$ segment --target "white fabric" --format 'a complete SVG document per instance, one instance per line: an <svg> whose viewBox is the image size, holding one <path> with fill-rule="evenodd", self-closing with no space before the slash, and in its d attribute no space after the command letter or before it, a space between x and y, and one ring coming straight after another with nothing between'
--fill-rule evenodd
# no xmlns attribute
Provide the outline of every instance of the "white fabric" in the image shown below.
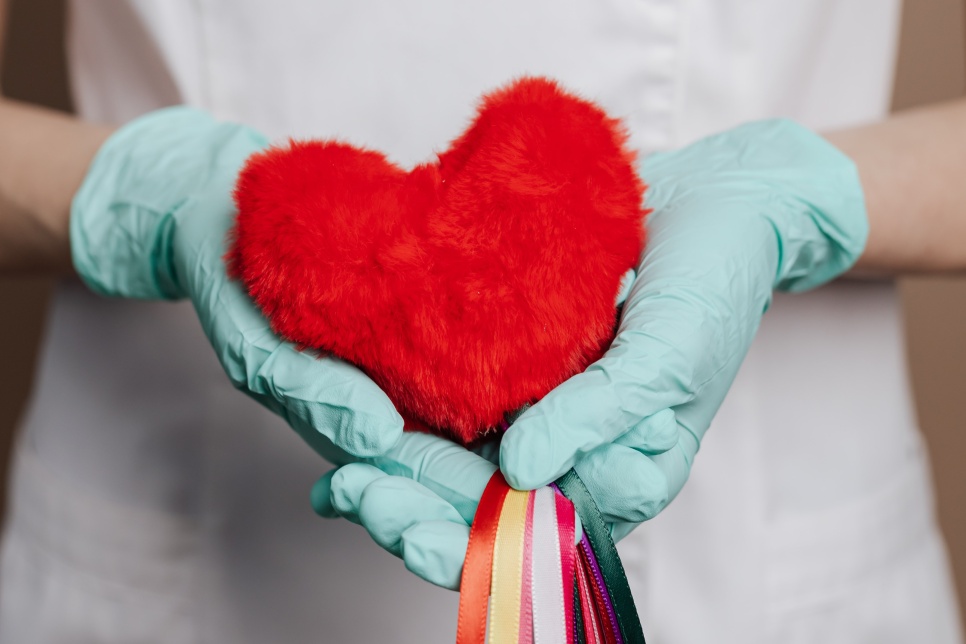
<svg viewBox="0 0 966 644"><path fill-rule="evenodd" d="M76 284L64 284L53 305L38 382L17 455L12 512L0 562L0 643L40 642L451 642L457 596L421 583L375 546L356 525L315 519L308 508L308 489L326 467L278 420L232 390L206 345L188 305L98 300ZM237 0L87 0L73 2L70 48L75 99L88 118L120 122L161 105L186 102L260 128L273 136L334 136L384 150L403 164L424 159L461 131L479 93L524 72L551 74L625 119L641 152L675 146L748 119L782 115L821 129L875 120L888 110L899 0L554 0L470 2L355 0L351 3ZM777 298L731 393L697 457L692 479L670 509L620 544L651 644L782 642L959 642L953 593L933 513L928 468L908 396L896 289L888 283L840 283L809 294Z"/></svg>
<svg viewBox="0 0 966 644"><path fill-rule="evenodd" d="M564 598L563 593L564 589L570 590L569 585L564 583L562 567L560 537L558 532L555 493L552 488L546 487L537 490L534 496L531 571L531 582L532 632L534 644L559 644L568 640Z"/></svg>

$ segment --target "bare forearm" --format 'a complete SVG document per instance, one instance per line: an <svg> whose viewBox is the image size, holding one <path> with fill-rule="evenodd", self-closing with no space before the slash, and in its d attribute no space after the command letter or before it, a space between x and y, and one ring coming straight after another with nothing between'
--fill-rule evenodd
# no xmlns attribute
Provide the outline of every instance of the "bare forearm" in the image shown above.
<svg viewBox="0 0 966 644"><path fill-rule="evenodd" d="M855 268L858 273L893 275L911 272L966 271L966 99L898 114L878 124L826 134L829 140L857 162L865 191L870 222L870 235L866 249ZM108 128L92 125L53 111L0 99L0 273L33 272L64 272L70 269L68 230L70 202L96 150L110 133Z"/></svg>
<svg viewBox="0 0 966 644"><path fill-rule="evenodd" d="M71 270L68 227L71 198L79 186L94 154L111 130L107 128L85 123L68 115L38 107L0 98L0 274L27 273L63 273Z"/></svg>
<svg viewBox="0 0 966 644"><path fill-rule="evenodd" d="M827 138L855 161L859 169L866 197L870 226L870 233L866 249L856 266L856 274L889 275L918 272L966 272L966 100L959 100L900 113L878 124L829 134Z"/></svg>

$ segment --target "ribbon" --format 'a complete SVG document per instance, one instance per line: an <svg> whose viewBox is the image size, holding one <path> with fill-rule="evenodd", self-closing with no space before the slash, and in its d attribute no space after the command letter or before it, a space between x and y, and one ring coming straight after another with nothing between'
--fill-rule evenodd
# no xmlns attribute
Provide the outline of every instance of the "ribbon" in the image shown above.
<svg viewBox="0 0 966 644"><path fill-rule="evenodd" d="M626 644L645 644L644 634L629 585L608 527L589 492L573 469L555 482L563 494L572 501L581 519L585 535L592 550L596 557L604 588L613 602L613 610L622 640Z"/></svg>
<svg viewBox="0 0 966 644"><path fill-rule="evenodd" d="M574 629L572 635L572 641L576 644L587 644L586 635L584 628L581 610L581 598L579 585L579 581L576 576L576 569L573 586L573 602L576 607L574 614Z"/></svg>
<svg viewBox="0 0 966 644"><path fill-rule="evenodd" d="M462 577L457 644L624 644L646 644L625 574L607 525L579 476L572 470L550 487L528 492L512 490L498 471L489 481L473 520ZM581 520L585 532L579 544L575 544L575 513Z"/></svg>
<svg viewBox="0 0 966 644"><path fill-rule="evenodd" d="M489 635L489 644L507 644L516 641L519 635L525 534L527 506L530 493L511 489L506 495L499 521L493 555L493 559Z"/></svg>
<svg viewBox="0 0 966 644"><path fill-rule="evenodd" d="M602 574L601 569L594 553L585 535L581 540L580 547L581 560L587 568L589 579L597 604L599 614L608 643L623 644L613 603Z"/></svg>
<svg viewBox="0 0 966 644"><path fill-rule="evenodd" d="M530 572L533 566L534 538L534 517L535 493L529 493L527 509L523 569L523 581L520 616L520 624L518 644L534 644L532 581L533 576Z"/></svg>
<svg viewBox="0 0 966 644"><path fill-rule="evenodd" d="M565 603L565 587L569 592L570 584L564 584L563 568L562 544L557 511L556 492L551 488L546 487L535 491L534 518L534 554L531 573L532 581L533 644L557 644L568 641L569 635ZM571 521L574 512L570 509Z"/></svg>
<svg viewBox="0 0 966 644"><path fill-rule="evenodd" d="M572 635L575 631L575 596L569 589L574 586L576 569L575 520L575 510L573 505L563 494L554 494L561 549L560 553L564 598L564 604L566 627L566 632Z"/></svg>
<svg viewBox="0 0 966 644"><path fill-rule="evenodd" d="M461 579L461 586L456 640L457 644L485 644L488 598L490 594L493 553L499 521L505 497L510 489L501 472L497 471L491 478L484 491L476 511L469 538Z"/></svg>
<svg viewBox="0 0 966 644"><path fill-rule="evenodd" d="M581 547L579 551L580 561L585 571L589 588L596 610L596 614L600 631L599 635L606 644L622 644L619 640L619 629L616 625L616 621L611 602L608 594L602 582L591 552Z"/></svg>
<svg viewBox="0 0 966 644"><path fill-rule="evenodd" d="M591 590L587 568L582 564L577 566L576 575L580 597L580 602L585 639L588 644L603 644L603 638L596 607L595 599Z"/></svg>

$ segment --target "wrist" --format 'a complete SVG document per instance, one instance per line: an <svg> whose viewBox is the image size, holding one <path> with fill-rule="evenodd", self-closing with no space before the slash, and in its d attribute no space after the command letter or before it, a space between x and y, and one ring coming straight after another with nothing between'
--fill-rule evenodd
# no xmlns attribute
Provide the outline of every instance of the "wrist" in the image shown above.
<svg viewBox="0 0 966 644"><path fill-rule="evenodd" d="M68 224L70 203L96 151L109 133L108 128L83 122L71 116L36 106L21 103L0 97L0 273L8 274L63 275L71 270L68 236Z"/></svg>
<svg viewBox="0 0 966 644"><path fill-rule="evenodd" d="M869 237L869 223L861 180L855 163L841 151L820 135L792 121L777 121L771 145L776 151L776 157L768 161L774 164L775 178L768 181L767 189L778 191L778 198L783 207L775 209L772 218L780 241L781 259L775 286L778 290L797 292L809 290L831 281L848 271L861 258Z"/></svg>
<svg viewBox="0 0 966 644"><path fill-rule="evenodd" d="M866 243L869 227L862 189L855 163L816 133L789 120L768 120L749 123L701 140L677 151L653 155L645 160L642 175L649 185L648 200L657 212L662 206L670 212L651 215L670 221L686 213L697 220L688 225L692 228L734 228L744 239L745 253L761 253L762 243L778 257L767 264L775 269L768 274L772 290L803 291L820 285L847 271L858 259Z"/></svg>

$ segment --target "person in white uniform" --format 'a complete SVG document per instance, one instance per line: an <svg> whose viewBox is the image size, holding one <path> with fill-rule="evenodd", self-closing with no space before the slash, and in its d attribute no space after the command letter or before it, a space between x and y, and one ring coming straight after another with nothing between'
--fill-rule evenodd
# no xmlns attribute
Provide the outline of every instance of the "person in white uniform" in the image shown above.
<svg viewBox="0 0 966 644"><path fill-rule="evenodd" d="M859 243L858 270L884 279L908 271L953 271L966 269L966 217L956 204L965 201L966 102L886 119L897 37L899 0L794 3L654 0L573 3L492 1L479 6L436 1L331 3L204 0L127 0L71 3L68 50L77 119L0 99L0 270L60 273L33 397L18 441L0 564L0 643L153 642L444 642L453 640L457 597L412 575L346 520L324 521L313 516L306 496L327 465L300 437L341 466L363 456L397 476L406 471L384 465L424 444L400 433L373 384L348 364L308 357L280 342L217 275L222 247L211 205L229 203L232 172L211 170L283 137L335 137L378 149L404 165L425 160L461 131L479 94L523 73L551 75L623 119L644 162L656 151L684 149L701 137L759 119L784 116L820 132L859 166L870 234ZM961 642L956 604L906 380L896 287L887 280L841 280L805 294L776 294L679 497L655 518L625 537L620 547L650 642ZM90 204L105 202L124 218L143 204L171 201L172 248L144 245L123 221L88 227ZM161 157L137 193L108 193L104 176L145 166L142 152L124 141L182 122L200 129L170 130L169 147L188 157ZM323 479L331 511L360 521L359 502L337 472ZM121 125L171 104L205 111L155 113L117 132L91 123ZM186 179L166 165L173 158L190 166L196 148L199 170ZM129 268L144 257L151 258L152 274ZM590 481L601 502L609 494L606 482ZM375 536L382 517L363 520Z"/></svg>

